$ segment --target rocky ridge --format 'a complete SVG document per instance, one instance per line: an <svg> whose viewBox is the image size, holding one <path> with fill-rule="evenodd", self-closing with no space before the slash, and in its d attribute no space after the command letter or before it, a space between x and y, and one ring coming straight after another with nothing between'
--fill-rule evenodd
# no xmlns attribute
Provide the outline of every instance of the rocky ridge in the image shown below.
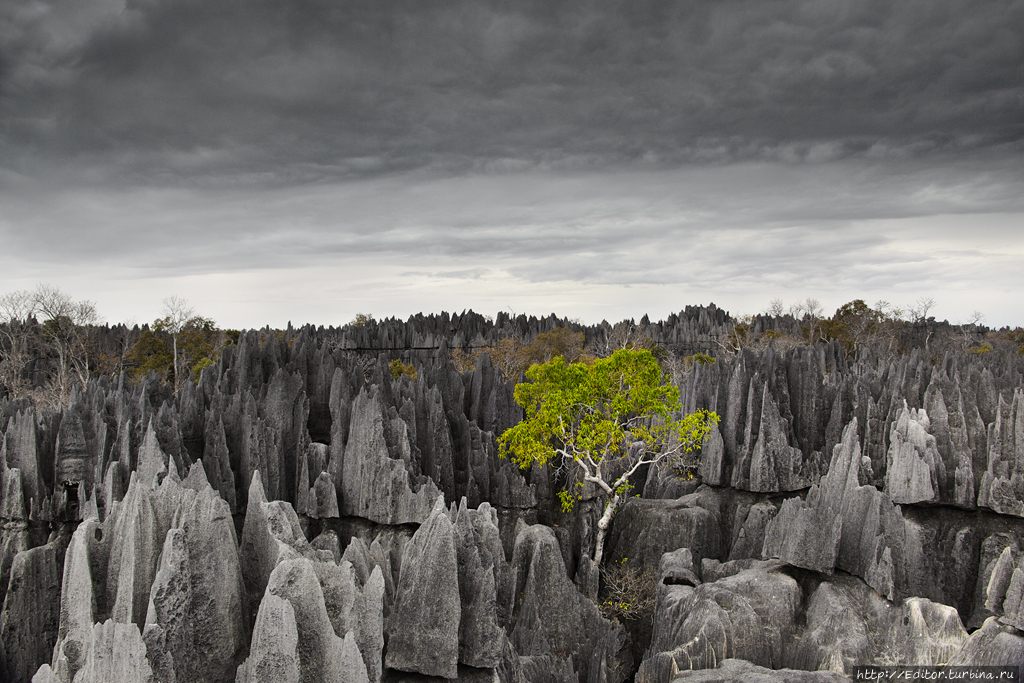
<svg viewBox="0 0 1024 683"><path fill-rule="evenodd" d="M508 382L483 354L474 369L460 375L447 360L448 348L509 327L465 317L388 322L342 334L306 328L285 333L250 332L176 397L158 382L92 381L62 411L38 413L26 402L0 399L0 632L5 680L299 681L496 676L504 682L661 680L742 660L763 669L848 672L857 663L1023 663L1024 596L1024 364L1015 358L911 353L892 360L847 357L837 344L740 352L677 374L685 409L712 408L723 418L702 453L700 488L653 467L612 523L607 558L656 573L657 599L649 643L637 630L604 618L594 601L600 581L590 560L598 501L583 501L572 514L561 513L555 495L561 482L550 467L521 472L495 455L494 436L521 419ZM694 309L651 327L660 341L700 347L730 322L720 309ZM397 354L418 363L419 379L391 379L385 361ZM351 349L390 349L368 368ZM537 332L557 326L555 318L527 321Z"/></svg>

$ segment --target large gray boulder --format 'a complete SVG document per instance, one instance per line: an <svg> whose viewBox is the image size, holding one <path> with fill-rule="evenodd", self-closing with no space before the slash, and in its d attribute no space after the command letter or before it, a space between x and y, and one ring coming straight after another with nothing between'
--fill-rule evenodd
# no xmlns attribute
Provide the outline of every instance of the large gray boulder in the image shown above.
<svg viewBox="0 0 1024 683"><path fill-rule="evenodd" d="M904 601L902 608L897 614L888 635L888 644L886 654L895 663L912 666L936 666L944 664L959 651L968 639L968 635L955 608L922 598L911 598Z"/></svg>
<svg viewBox="0 0 1024 683"><path fill-rule="evenodd" d="M671 679L672 683L851 683L852 679L839 673L822 671L803 671L788 669L775 670L740 659L728 659L721 662L717 668L691 671L681 671Z"/></svg>
<svg viewBox="0 0 1024 683"><path fill-rule="evenodd" d="M613 519L607 542L607 557L610 562L625 561L634 566L655 570L663 554L681 547L689 548L697 565L705 557L718 557L720 553L720 521L714 513L699 505L698 497L690 496L674 500L656 500L637 498L627 498Z"/></svg>
<svg viewBox="0 0 1024 683"><path fill-rule="evenodd" d="M395 605L389 620L389 639L385 665L389 668L454 679L458 674L459 645L459 628L462 610L460 601L458 564L453 527L444 509L442 499L429 517L419 528L403 551Z"/></svg>
<svg viewBox="0 0 1024 683"><path fill-rule="evenodd" d="M677 670L713 668L720 661L730 658L744 659L762 666L775 668L783 665L784 649L794 631L802 599L801 589L794 579L781 571L781 562L744 571L714 582L691 586L684 583L669 585L659 592L649 657L642 663L636 679L644 683L667 683Z"/></svg>
<svg viewBox="0 0 1024 683"><path fill-rule="evenodd" d="M855 665L872 663L879 649L872 626L887 628L888 614L877 620L878 612L889 612L887 601L878 597L857 579L843 580L839 574L832 580L822 582L810 596L805 613L806 628L794 640L788 650L785 665L789 668L812 671L824 670L850 675ZM875 612L875 624L869 623L865 611ZM868 590L857 590L856 582Z"/></svg>

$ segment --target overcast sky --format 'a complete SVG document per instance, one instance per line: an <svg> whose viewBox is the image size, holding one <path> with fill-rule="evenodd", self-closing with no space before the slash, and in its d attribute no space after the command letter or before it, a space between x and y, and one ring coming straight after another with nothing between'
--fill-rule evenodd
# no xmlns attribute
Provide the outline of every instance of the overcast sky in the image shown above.
<svg viewBox="0 0 1024 683"><path fill-rule="evenodd" d="M304 0L6 0L0 8L0 293L48 282L95 303L107 322L155 319L165 297L177 294L226 327L348 322L358 311L382 316L449 311L556 313L590 322L666 315L691 304L714 302L736 314L763 312L772 299L819 298L828 313L853 298L907 304L930 295L936 316L958 322L981 310L990 325L1024 325L1024 2L1017 0L604 1Z"/></svg>

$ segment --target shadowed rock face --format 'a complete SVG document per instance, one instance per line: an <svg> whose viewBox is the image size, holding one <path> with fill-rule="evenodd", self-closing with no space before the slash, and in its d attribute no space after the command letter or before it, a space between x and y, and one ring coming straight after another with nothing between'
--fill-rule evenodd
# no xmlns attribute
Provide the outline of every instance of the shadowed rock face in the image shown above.
<svg viewBox="0 0 1024 683"><path fill-rule="evenodd" d="M732 326L720 310L693 308L649 328L655 342L676 353L711 352L718 359L676 373L685 410L714 409L723 418L702 448L701 481L683 482L667 467L650 467L611 524L607 558L659 576L652 635L634 628L635 650L623 627L601 617L601 569L588 560L601 501L593 496L565 515L555 497L564 477L555 464L524 471L497 457L493 438L521 418L510 382L484 354L463 374L449 363L448 348L483 345L515 332L527 338L568 321L502 316L492 324L473 314L381 321L365 328L250 332L176 396L158 381L89 383L63 411L34 413L25 402L0 401L0 580L3 675L12 680L153 680L157 681L388 680L442 675L477 680L619 683L639 668L641 680L670 681L676 668L712 666L734 655L765 666L842 671L873 660L987 662L1020 661L1023 589L1024 362L1015 357L911 352L894 358L846 357L837 344L723 353L714 338ZM691 673L730 681L802 677L726 660L720 668ZM386 362L397 356L415 364L420 378L392 380ZM593 343L608 339L608 329L581 328Z"/></svg>
<svg viewBox="0 0 1024 683"><path fill-rule="evenodd" d="M48 544L17 554L12 565L8 589L0 616L0 637L6 657L6 667L12 682L29 681L38 667L38 662L47 660L52 654L58 633L58 622L60 602L60 584L56 562L57 549L56 544Z"/></svg>

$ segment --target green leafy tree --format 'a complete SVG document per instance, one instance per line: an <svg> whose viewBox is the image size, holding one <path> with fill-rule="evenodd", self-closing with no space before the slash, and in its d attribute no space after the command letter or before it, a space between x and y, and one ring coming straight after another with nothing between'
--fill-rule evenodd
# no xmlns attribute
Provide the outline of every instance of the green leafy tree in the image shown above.
<svg viewBox="0 0 1024 683"><path fill-rule="evenodd" d="M137 341L128 354L127 360L136 378L142 378L151 370L173 384L176 394L188 379L198 380L202 369L216 363L225 344L229 343L230 335L218 329L212 319L197 315L183 300L173 297L165 301L165 316L155 320L151 328L143 330Z"/></svg>
<svg viewBox="0 0 1024 683"><path fill-rule="evenodd" d="M688 455L691 461L718 417L714 412L700 411L678 418L681 411L679 393L649 350L622 349L607 358L586 362L567 363L560 355L545 363L532 366L526 371L527 382L516 385L515 400L525 411L525 419L498 438L500 453L523 468L554 461L571 470L578 488L593 483L607 502L599 522L593 560L600 565L605 537L612 518L629 488L629 479L640 467L668 459L685 469ZM570 490L559 493L564 509L571 509L579 494Z"/></svg>

